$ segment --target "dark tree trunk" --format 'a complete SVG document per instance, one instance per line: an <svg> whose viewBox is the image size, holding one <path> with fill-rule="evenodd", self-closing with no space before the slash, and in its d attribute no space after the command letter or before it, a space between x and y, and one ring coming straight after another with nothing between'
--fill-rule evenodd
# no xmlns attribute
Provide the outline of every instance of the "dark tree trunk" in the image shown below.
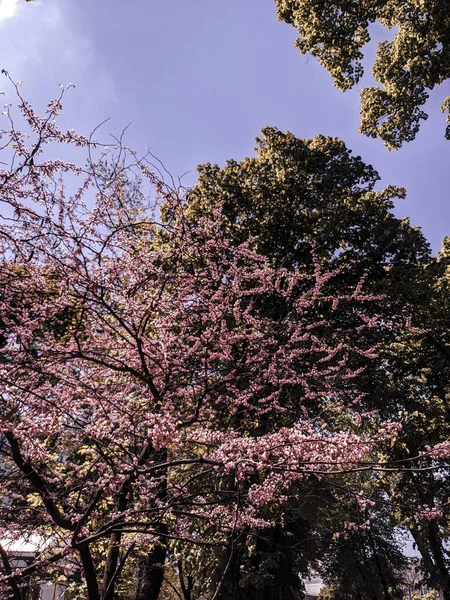
<svg viewBox="0 0 450 600"><path fill-rule="evenodd" d="M88 544L84 544L78 547L79 553L83 569L87 587L88 596L87 600L101 600L95 567Z"/></svg>
<svg viewBox="0 0 450 600"><path fill-rule="evenodd" d="M113 532L110 537L110 541L108 553L104 570L104 574L102 588L102 600L113 600L114 596L114 590L118 572L118 563L120 551L120 545L122 536L120 532ZM118 495L117 510L122 513L127 507L131 481L129 479L122 487Z"/></svg>
<svg viewBox="0 0 450 600"><path fill-rule="evenodd" d="M194 584L194 580L192 576L187 574L186 579L184 575L183 565L181 559L178 562L178 568L180 584L182 590L183 598L185 600L192 600L192 592Z"/></svg>
<svg viewBox="0 0 450 600"><path fill-rule="evenodd" d="M430 547L434 560L435 568L439 575L438 576L439 581L444 600L450 600L450 576L443 550L442 543L437 524L435 523L428 523L428 538Z"/></svg>
<svg viewBox="0 0 450 600"><path fill-rule="evenodd" d="M389 592L389 588L388 584L384 575L383 569L381 565L378 553L373 536L369 529L368 536L369 540L372 551L375 564L378 574L381 583L383 588L383 592L385 600L391 600L392 596Z"/></svg>
<svg viewBox="0 0 450 600"><path fill-rule="evenodd" d="M238 600L239 594L240 566L240 551L233 545L228 552L224 552L219 563L218 590L214 600Z"/></svg>
<svg viewBox="0 0 450 600"><path fill-rule="evenodd" d="M121 534L119 533L113 533L110 538L110 545L105 565L102 589L102 600L113 600L114 596L115 583L120 550Z"/></svg>
<svg viewBox="0 0 450 600"><path fill-rule="evenodd" d="M354 560L354 564L355 564L361 579L363 583L363 588L370 594L370 586L366 576L364 563L362 564L357 555L353 551ZM362 600L362 596L358 590L358 600ZM364 561L367 561L367 557L363 548ZM378 600L376 596L371 596L371 600Z"/></svg>
<svg viewBox="0 0 450 600"><path fill-rule="evenodd" d="M450 576L448 564L444 553L442 540L437 523L433 522L429 522L423 526L423 532L411 532L416 541L416 537L420 540L421 544L417 544L419 550L423 556L425 568L430 576L430 584L441 591L444 600L450 600ZM423 504L432 508L434 505L434 487L435 483L432 477L428 482L428 487L424 490L413 476L414 484L419 498ZM428 560L426 560L421 548L425 546L423 538L426 538L426 552Z"/></svg>
<svg viewBox="0 0 450 600"><path fill-rule="evenodd" d="M416 544L422 559L426 575L428 575L428 582L431 587L441 590L444 600L450 600L450 575L447 568L438 532L433 532L429 529L425 532L419 531L415 528L411 528L410 531ZM432 524L429 528L438 526Z"/></svg>
<svg viewBox="0 0 450 600"><path fill-rule="evenodd" d="M163 581L164 571L164 564L167 552L166 547L162 544L157 544L147 556L143 560L140 568L138 584L135 600L158 600ZM167 533L166 526L162 525L158 528L160 533Z"/></svg>
<svg viewBox="0 0 450 600"><path fill-rule="evenodd" d="M410 532L413 538L419 552L422 558L422 561L426 575L428 573L430 577L434 577L434 570L435 570L432 558L428 548L423 538L423 534L414 527L410 527Z"/></svg>

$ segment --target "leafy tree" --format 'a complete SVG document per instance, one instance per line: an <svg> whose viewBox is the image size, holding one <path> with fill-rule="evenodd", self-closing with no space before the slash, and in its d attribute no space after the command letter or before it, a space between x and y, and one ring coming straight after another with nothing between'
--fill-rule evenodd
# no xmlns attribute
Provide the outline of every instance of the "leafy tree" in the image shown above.
<svg viewBox="0 0 450 600"><path fill-rule="evenodd" d="M328 505L327 512L324 516L325 526L322 541L322 553L321 570L322 576L328 587L323 593L323 597L337 600L394 600L403 598L402 586L404 573L408 562L402 552L402 542L391 508L383 491L366 481L364 491L359 497L351 494L351 482L347 480L347 486L341 494L335 494L333 502Z"/></svg>
<svg viewBox="0 0 450 600"><path fill-rule="evenodd" d="M391 213L395 194L403 195L404 191L389 187L382 191L373 191L379 174L356 157L338 140L319 136L311 140L300 140L288 132L283 133L274 128L265 128L257 141L256 156L239 162L229 160L223 169L207 164L199 167L199 178L188 199L189 215L195 220L212 213L218 204L222 209L222 227L227 237L236 245L250 233L260 252L269 257L273 265L309 270L312 263L309 247L314 246L317 259L335 267L351 260L353 267L334 281L336 293L341 293L355 283L352 277L365 275L367 288L382 295L371 306L386 326L362 333L350 325L352 317L344 310L335 314L335 325L346 323L360 341L362 334L379 346L379 359L369 361L363 356L359 365L365 369L355 383L363 395L359 404L380 411L383 416L400 420L403 428L398 443L385 447L383 454L385 460L403 461L448 438L448 351L446 343L448 327L448 303L444 291L449 285L445 249L438 262L431 257L428 244L419 230L410 226L408 220L399 220ZM445 477L433 474L405 472L371 482L375 489L381 485L386 501L390 494L394 503L406 508L407 516L399 509L395 521L398 525L410 527L414 537L420 530L422 539L434 536L434 553L427 550L429 543L424 541L421 548L429 557L427 570L435 587L447 588L448 567L440 559L447 533L432 522L416 522L418 509L425 504L448 506L448 486ZM310 538L317 532L317 516L311 520ZM419 329L404 325L410 314ZM406 480L414 480L420 494L405 484ZM303 505L301 488L295 492Z"/></svg>
<svg viewBox="0 0 450 600"><path fill-rule="evenodd" d="M276 0L278 18L294 26L298 31L299 37L295 44L302 54L312 53L328 71L339 89L346 90L357 84L363 74L363 48L370 39L370 25L376 22L395 32L391 41L380 42L371 72L379 85L366 87L361 92L361 117L360 131L367 136L380 138L389 149L398 149L404 143L414 139L419 129L420 122L428 117L422 108L428 97L428 91L450 78L450 17L446 3L439 0ZM442 112L450 110L450 96L442 105ZM445 137L450 138L450 115Z"/></svg>
<svg viewBox="0 0 450 600"><path fill-rule="evenodd" d="M394 199L405 197L405 189L388 186L382 191L376 191L375 187L380 178L377 172L349 150L341 140L318 135L310 140L299 139L289 132L282 132L272 127L265 127L257 139L256 156L239 162L228 160L223 170L216 165L205 164L198 167L198 183L190 192L188 201L190 218L197 219L204 215L210 215L220 201L223 205L223 230L234 243L242 242L250 234L255 241L259 252L271 258L276 265L290 267L311 263L311 245L315 250L316 255L335 264L349 260L356 261L361 272L371 269L370 275L386 278L387 267L393 267L397 272L417 269L417 263L428 261L430 254L429 246L418 228L412 228L407 220L396 219L392 213Z"/></svg>
<svg viewBox="0 0 450 600"><path fill-rule="evenodd" d="M448 239L444 239L443 247L436 260L431 261L425 272L428 283L422 286L426 291L416 312L420 325L425 333L419 336L410 333L399 337L387 350L389 357L388 368L392 376L392 388L395 392L397 407L401 409L404 423L402 435L391 452L400 459L412 454L419 449L438 443L445 443L449 436L450 408L448 403L450 378L448 357L449 353L448 333L450 320L448 296L448 280L449 266ZM430 587L441 589L445 599L450 597L450 561L446 547L450 536L448 507L450 492L446 473L449 465L448 457L435 463L438 468L433 472L425 472L418 476L410 473L398 474L389 478L391 497L398 506L397 521L407 525L423 558L423 565ZM418 520L416 514L406 508L410 503L423 509L423 518Z"/></svg>

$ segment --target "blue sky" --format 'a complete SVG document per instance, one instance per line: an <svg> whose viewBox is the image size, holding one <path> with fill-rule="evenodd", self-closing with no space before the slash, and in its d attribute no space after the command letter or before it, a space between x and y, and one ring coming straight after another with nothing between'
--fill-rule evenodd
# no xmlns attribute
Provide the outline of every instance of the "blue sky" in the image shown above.
<svg viewBox="0 0 450 600"><path fill-rule="evenodd" d="M379 141L364 138L357 132L359 117L359 90L342 93L335 89L329 76L314 59L301 56L293 47L296 32L284 23L276 22L274 0L70 0L41 0L31 3L20 0L0 0L0 68L8 69L13 79L24 81L23 95L40 107L58 93L58 83L75 82L77 87L69 92L65 104L64 123L82 133L88 133L105 118L112 118L103 129L102 140L109 132L117 134L130 122L126 143L140 151L150 147L175 177L189 171L184 184L194 184L196 164L204 162L223 163L228 158L240 159L253 154L254 140L262 126L271 125L290 130L299 137L309 138L319 133L341 137L353 151L378 170L384 184L402 185L408 189L408 200L399 202L396 211L399 216L410 216L414 225L420 225L435 250L439 249L442 237L450 233L450 205L448 201L450 143L444 140L444 116L438 111L441 101L450 91L448 82L434 91L427 106L430 117L415 140L397 152L388 152ZM384 34L379 27L374 36ZM371 83L369 73L363 83ZM0 90L8 86L0 80Z"/></svg>

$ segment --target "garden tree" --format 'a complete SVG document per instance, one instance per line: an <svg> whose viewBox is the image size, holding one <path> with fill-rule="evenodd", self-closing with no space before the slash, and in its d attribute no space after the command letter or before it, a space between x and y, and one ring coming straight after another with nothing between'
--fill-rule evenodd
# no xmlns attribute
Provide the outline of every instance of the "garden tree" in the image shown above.
<svg viewBox="0 0 450 600"><path fill-rule="evenodd" d="M448 293L445 283L448 264L445 249L448 243L444 241L444 250L437 259L433 259L425 266L422 277L414 282L419 294L411 299L410 309L418 326L422 328L419 334L411 330L394 330L395 338L386 340L384 346L380 348L381 376L376 379L378 390L383 390L383 405L379 407L383 415L398 413L402 420L402 432L396 443L383 451L393 460L405 460L416 453L448 440L450 416L448 401L449 387L449 363L448 332L449 328ZM422 472L419 477L408 472L386 475L379 479L379 484L391 498L396 525L408 528L421 555L426 580L430 587L440 590L444 598L450 598L450 562L446 548L449 538L449 511L448 458L434 462L436 469L432 472ZM417 519L417 508L424 518Z"/></svg>
<svg viewBox="0 0 450 600"><path fill-rule="evenodd" d="M447 440L450 434L449 385L450 381L449 362L450 350L448 336L450 322L448 277L449 271L449 239L444 239L443 247L436 260L431 261L426 270L428 289L422 300L420 311L415 311L426 334L413 338L406 334L400 336L386 351L388 368L397 400L398 408L402 411L404 424L402 435L390 453L400 459L412 454L418 449ZM423 566L430 586L441 590L446 598L450 597L450 564L447 547L450 536L449 523L449 489L446 469L449 461L440 461L443 470L423 474L418 478L405 473L386 478L393 500L398 506L396 513L398 522L407 525L423 558ZM404 509L406 504L411 502L428 512L428 519L418 522L415 515Z"/></svg>
<svg viewBox="0 0 450 600"><path fill-rule="evenodd" d="M397 330L394 339L385 338L384 345L380 346L381 376L376 379L377 390L382 391L383 404L380 409L382 415L398 413L402 420L402 431L395 444L383 451L392 460L403 460L449 438L450 409L448 404L449 388L449 361L448 332L450 323L448 289L448 240L444 240L444 246L437 259L430 260L423 270L423 275L415 284L420 292L412 302L410 309L415 316L415 321L422 329L419 333L405 329ZM450 535L449 524L449 511L450 489L448 483L448 457L435 461L435 469L429 472L385 474L377 480L376 486L384 490L386 500L390 498L392 505L392 515L396 525L408 529L421 555L425 582L432 588L440 590L443 598L450 598L450 562L447 547ZM379 520L375 515L371 522L375 525ZM418 510L423 517L418 519ZM369 376L370 366L365 375Z"/></svg>
<svg viewBox="0 0 450 600"><path fill-rule="evenodd" d="M199 589L206 597L229 598L253 600L254 599L278 599L289 600L303 597L303 583L298 573L307 571L309 565L307 560L315 558L314 538L311 534L311 524L304 513L311 517L314 495L307 496L305 484L301 490L303 512L298 506L298 502L283 499L283 508L272 503L270 514L270 526L259 529L246 528L239 537L233 538L225 549L217 548L215 552L207 554L198 550L187 556L187 561L195 589ZM182 561L186 561L186 551L181 548ZM268 518L268 510L263 515ZM200 569L191 568L198 565Z"/></svg>
<svg viewBox="0 0 450 600"><path fill-rule="evenodd" d="M394 199L406 196L403 189L390 186L381 191L375 191L375 186L380 178L376 171L357 157L338 139L319 135L310 140L299 139L289 132L282 132L273 127L265 127L256 141L256 158L247 158L240 162L229 160L223 169L216 165L205 164L198 167L198 182L188 195L190 218L195 219L205 215L210 215L219 201L223 203L223 230L233 243L240 243L250 235L254 238L259 252L269 257L275 265L290 268L312 262L310 249L313 245L316 255L335 264L356 261L360 273L370 268L372 277L378 276L385 280L387 267L394 267L396 271L418 270L418 263L428 262L430 255L429 246L418 228L411 227L408 220L398 220L392 213Z"/></svg>
<svg viewBox="0 0 450 600"><path fill-rule="evenodd" d="M361 533L351 535L340 543L336 541L330 547L322 567L322 572L325 580L328 585L319 596L320 600L375 600L396 599L401 600L403 596L401 588L401 576L397 571L397 577L392 580L390 576L404 560L400 550L392 544L386 545L386 538L393 542L391 530L386 530L378 537L369 532L365 535ZM384 570L387 566L389 576L380 578L380 574L385 575ZM332 560L331 565L327 561L331 556Z"/></svg>
<svg viewBox="0 0 450 600"><path fill-rule="evenodd" d="M402 541L395 527L396 523L391 508L383 491L366 480L361 487L364 491L357 496L351 491L360 475L352 475L347 478L346 484L327 506L324 521L321 555L321 574L327 586L320 596L332 600L391 600L403 598L402 588L404 572L408 562L402 552Z"/></svg>
<svg viewBox="0 0 450 600"><path fill-rule="evenodd" d="M293 25L300 35L295 44L302 54L312 53L327 70L340 90L348 90L358 83L363 74L363 48L370 39L370 26L376 22L395 32L391 39L379 43L375 61L372 67L372 74L379 86L369 86L361 90L361 115L360 132L368 136L380 138L389 149L398 149L404 143L414 139L419 129L421 121L428 117L423 108L430 90L450 78L450 17L447 4L439 0L275 0L278 19ZM450 111L450 96L442 104L442 112ZM450 116L447 116L446 138L450 139Z"/></svg>
<svg viewBox="0 0 450 600"><path fill-rule="evenodd" d="M282 515L273 514L272 522L277 524L261 532L254 531L248 536L241 564L240 591L239 598L258 599L297 599L303 597L303 584L299 574L308 572L310 565L317 559L318 543L318 522L321 518L322 512L330 494L321 481L312 481L301 486L297 486L285 503Z"/></svg>
<svg viewBox="0 0 450 600"><path fill-rule="evenodd" d="M44 541L32 565L11 571L7 552L3 553L2 594L18 600L23 579L52 571L57 575L80 580L80 595L91 600L111 600L129 559L153 545L157 555L163 540L175 539L200 545L224 543L246 530L268 529L267 509L281 506L294 485L344 470L388 468L374 463L378 445L397 436L400 426L358 406L358 391L354 386L359 358L375 356L369 336L355 343L346 323L334 327L334 314L344 309L360 332L381 327L369 307L377 298L366 294L358 277L345 293L333 294L333 280L354 267L350 262L331 269L317 257L308 263L308 270L278 265L257 251L258 242L249 237L236 244L225 238L221 205L195 223L189 220L182 199L166 193L158 177L133 152L120 148L113 180L104 177L105 153L93 160L97 144L72 131L62 132L56 124L65 91L40 117L16 90L27 131L16 130L16 121L6 111L7 127L1 133L6 166L0 170L1 201L5 215L0 227L0 316L4 340L0 350L2 491L0 534L3 544L33 535ZM139 213L120 199L132 172L154 187L156 200ZM54 154L60 142L88 152L89 160L83 167L46 156L47 144ZM159 225L155 218L159 203L165 202L166 221ZM56 323L65 315L59 335L49 323ZM446 445L432 449L436 457L448 451ZM160 592L152 582L151 598ZM318 404L327 408L318 414Z"/></svg>
<svg viewBox="0 0 450 600"><path fill-rule="evenodd" d="M403 195L403 191L389 187L382 191L373 191L379 175L358 157L352 157L350 152L340 140L319 136L311 140L299 140L289 132L283 133L273 128L266 128L257 142L256 158L248 158L240 162L228 161L224 169L207 164L199 167L199 181L188 196L188 212L193 220L211 214L217 204L222 205L222 226L227 237L236 245L251 234L259 250L276 265L308 271L313 263L308 249L313 246L319 259L335 267L350 260L353 268L334 280L337 294L354 284L353 278L365 273L367 289L384 296L370 305L382 319L386 327L361 332L350 325L352 317L344 310L334 315L336 325L345 323L360 340L362 335L370 335L372 342L380 345L379 360L360 360L365 371L354 381L364 395L360 402L368 409L377 408L383 415L402 419L404 426L398 445L384 448L384 455L403 461L432 445L446 440L449 415L446 398L448 394L448 350L445 342L448 329L448 309L441 289L445 281L435 270L445 271L443 259L437 262L430 255L429 246L419 230L411 227L408 221L395 218L391 211L395 194ZM399 496L386 481L377 481L408 511L396 523L403 525L417 524L417 509L426 503L415 494ZM395 476L396 480L414 479L422 494L429 494L429 480L436 480L434 475L404 473ZM445 505L448 498L446 479L439 476L440 498L432 494L433 500ZM441 576L434 569L433 586L444 588L448 570L441 561ZM427 332L402 326L407 315L414 315L414 321ZM437 550L438 556L444 540L441 535Z"/></svg>

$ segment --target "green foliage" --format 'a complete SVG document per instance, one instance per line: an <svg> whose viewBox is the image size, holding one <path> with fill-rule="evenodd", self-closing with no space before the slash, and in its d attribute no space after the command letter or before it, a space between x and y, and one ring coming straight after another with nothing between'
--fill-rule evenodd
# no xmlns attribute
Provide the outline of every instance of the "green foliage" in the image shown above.
<svg viewBox="0 0 450 600"><path fill-rule="evenodd" d="M359 157L354 157L341 140L318 136L311 140L300 140L290 133L267 127L257 141L256 157L237 162L229 160L224 168L208 164L200 166L198 183L189 195L187 209L190 219L210 218L220 205L227 237L238 244L250 234L257 249L279 266L311 269L311 248L320 260L334 266L352 262L351 272L343 272L336 282L336 291L341 293L353 286L361 275L365 276L367 290L381 295L373 308L384 324L368 334L367 343L379 345L379 358L371 361L362 358L360 365L365 368L357 382L364 396L358 409L378 410L381 417L402 422L403 430L398 441L387 446L379 460L407 460L431 444L440 442L450 435L448 413L449 349L448 344L450 271L449 267L450 243L446 240L438 260L432 258L428 245L420 231L392 214L393 198L404 196L404 190L388 187L382 191L374 190L379 175ZM354 504L352 476L322 483L311 499L305 486L299 486L291 503L283 509L287 524L282 535L292 534L296 544L303 539L315 540L315 548L297 547L300 557L291 556L290 573L300 572L318 557L324 558L330 584L326 593L337 599L359 597L348 595L338 582L351 579L358 582L358 592L370 598L371 582L379 592L380 580L373 549L374 543L388 587L398 591L399 573L403 564L398 541L393 534L395 526L408 527L428 559L425 569L432 584L445 586L445 573L433 566L448 536L445 513L441 521L416 524L417 506L440 504L448 507L448 486L445 479L422 473L416 475L405 472L393 475L365 476L367 497L378 502L371 508L372 542L367 532L361 531L348 540L332 539L333 533L342 531L344 519L361 523L361 516ZM276 546L256 550L248 538L241 549L240 587L245 587L246 598L260 597L263 589L277 589L283 570L289 565ZM336 323L352 331L352 315L342 310L336 316ZM306 519L300 532L292 529L302 512ZM390 497L396 510L383 508ZM338 511L340 519L333 517L335 506L348 508ZM333 427L343 426L336 412ZM331 540L328 545L319 548L319 539ZM406 325L410 316L416 328ZM275 529L265 533L270 540ZM337 494L336 483L343 492ZM361 576L360 564L365 565Z"/></svg>
<svg viewBox="0 0 450 600"><path fill-rule="evenodd" d="M414 139L419 129L421 121L428 117L422 108L428 97L428 91L450 78L450 14L447 3L439 0L276 0L278 18L292 25L298 30L299 37L295 44L302 54L313 54L328 71L339 89L346 90L357 84L363 74L363 47L370 39L370 25L377 22L395 33L392 40L379 43L376 58L372 68L372 74L380 86L365 87L361 93L361 118L360 131L367 136L380 138L389 149L398 149L404 143ZM449 108L449 97L442 106L443 111ZM446 137L450 139L450 130L447 126Z"/></svg>
<svg viewBox="0 0 450 600"><path fill-rule="evenodd" d="M224 228L228 237L237 244L251 236L257 250L270 257L275 265L309 271L312 267L312 250L318 259L334 267L352 262L352 269L341 274L336 283L340 294L357 284L359 277L365 274L367 286L375 293L389 294L389 303L382 297L373 310L384 313L386 322L398 319L398 311L391 299L401 289L399 304L404 305L406 296L411 296L411 287L429 259L429 248L420 231L411 227L408 221L396 219L391 212L394 197L405 195L403 190L391 187L379 192L374 189L379 177L374 169L352 154L340 140L318 136L311 140L300 140L290 133L267 127L257 141L256 156L239 162L229 160L223 169L209 164L200 166L198 183L189 195L187 209L189 217L195 221L211 216L221 206ZM323 482L317 486L303 484L298 486L290 502L273 510L274 527L263 532L261 539L251 534L240 542L239 594L246 599L266 598L270 600L297 598L300 591L298 573L307 571L309 565L330 550L317 542L322 536L329 537L343 526L343 522L330 522L330 506L340 506L340 499L335 496L332 483ZM371 408L379 404L380 390L373 383L382 379L375 365L372 371L360 379L359 385L367 394L366 401ZM343 310L337 314L337 327L361 338L353 327L353 316ZM302 398L286 404L289 416L295 415L299 408L324 412L325 406L309 407ZM343 425L337 412L329 415L330 427L338 429ZM372 336L367 345L377 342ZM279 306L269 310L282 310ZM280 527L280 514L284 521Z"/></svg>
<svg viewBox="0 0 450 600"><path fill-rule="evenodd" d="M266 127L257 141L256 158L246 158L242 162L228 161L223 169L211 164L200 165L198 182L190 194L188 204L191 217L198 219L205 215L211 216L219 203L223 203L224 225L228 236L239 244L250 235L254 238L258 251L273 258L275 264L287 267L311 262L311 247L320 256L337 264L356 259L361 265L376 264L384 268L387 264L406 265L429 257L429 247L419 230L412 228L407 220L400 221L391 214L394 199L406 195L403 189L389 186L380 192L374 189L379 177L376 171L356 156L339 139L320 136L307 140L298 139L290 132L282 132L272 127Z"/></svg>
<svg viewBox="0 0 450 600"><path fill-rule="evenodd" d="M437 591L433 590L423 595L413 594L412 599L413 600L439 600L439 594Z"/></svg>
<svg viewBox="0 0 450 600"><path fill-rule="evenodd" d="M310 524L304 519L295 520L289 508L286 512L286 520L283 525L279 524L248 537L246 546L241 561L239 596L239 600L296 600L301 597L302 584L298 574L307 568L307 557L310 550L301 540L307 539L307 535L311 533Z"/></svg>
<svg viewBox="0 0 450 600"><path fill-rule="evenodd" d="M321 570L324 581L329 585L324 597L336 600L372 600L399 599L403 597L401 588L403 581L403 575L406 565L406 560L403 554L401 540L395 528L395 523L387 505L379 502L369 510L363 511L351 507L351 501L340 505L335 518L341 521L347 516L356 521L355 528L349 528L341 525L342 533L336 534L330 539L329 534L325 537ZM372 493L372 498L377 498Z"/></svg>
<svg viewBox="0 0 450 600"><path fill-rule="evenodd" d="M334 268L351 264L336 280L336 292L343 293L354 287L363 275L366 279L366 289L380 296L380 301L372 304L374 314L382 315L386 327L367 331L367 345L381 343L386 346L397 341L405 319L429 292L424 270L430 259L429 247L420 230L411 226L408 220L398 220L392 213L393 199L404 194L403 190L390 186L378 192L374 187L379 178L377 172L358 157L354 157L342 141L322 136L309 140L298 139L291 133L267 127L257 141L256 158L246 158L242 162L228 161L223 169L209 164L200 166L198 183L188 197L188 212L194 220L209 216L221 205L225 233L236 243L242 242L250 234L258 251L270 257L276 266L312 270L312 249L317 258ZM389 373L377 363L363 359L368 374L361 378L361 391L365 393L365 402L373 408L379 404L381 389L390 386L393 404L397 401ZM361 335L355 327L354 316L343 308L336 313L337 327L347 326L348 333L361 341Z"/></svg>

